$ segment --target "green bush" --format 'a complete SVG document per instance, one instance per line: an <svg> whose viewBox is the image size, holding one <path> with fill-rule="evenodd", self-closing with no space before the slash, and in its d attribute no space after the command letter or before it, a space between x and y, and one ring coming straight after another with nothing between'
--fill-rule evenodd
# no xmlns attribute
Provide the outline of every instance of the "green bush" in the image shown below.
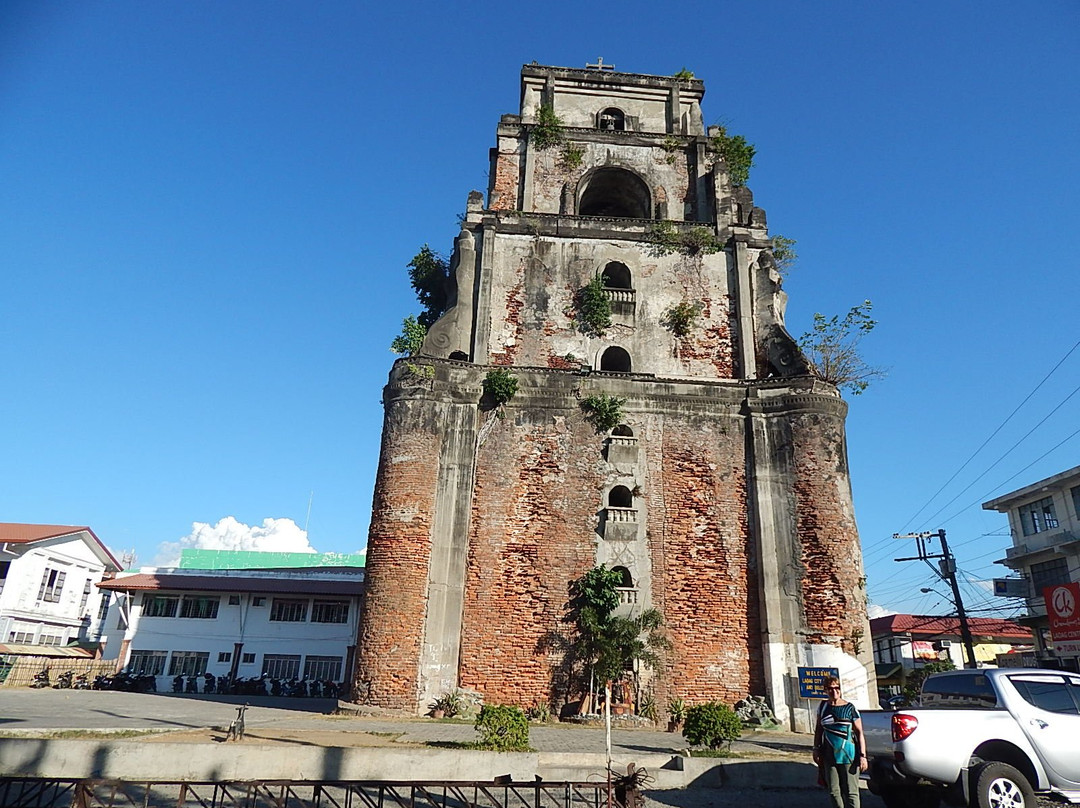
<svg viewBox="0 0 1080 808"><path fill-rule="evenodd" d="M728 746L740 737L742 730L742 722L730 707L720 702L710 702L705 704L693 706L688 709L682 734L691 744L706 746L712 749L717 749L724 745Z"/></svg>
<svg viewBox="0 0 1080 808"><path fill-rule="evenodd" d="M608 432L623 421L623 412L622 408L627 399L603 394L599 394L585 398L581 402L581 406L586 412L586 420L593 424L598 433Z"/></svg>
<svg viewBox="0 0 1080 808"><path fill-rule="evenodd" d="M604 281L602 275L596 275L587 285L579 289L575 297L575 304L577 311L576 321L580 330L600 337L612 324L612 311L611 302L604 289Z"/></svg>
<svg viewBox="0 0 1080 808"><path fill-rule="evenodd" d="M475 728L480 735L479 747L494 751L527 751L529 747L529 727L528 718L520 708L507 705L483 705L475 723Z"/></svg>
<svg viewBox="0 0 1080 808"><path fill-rule="evenodd" d="M530 132L530 141L540 150L545 150L560 145L564 142L563 127L563 122L550 105L541 105L536 111L536 121Z"/></svg>
<svg viewBox="0 0 1080 808"><path fill-rule="evenodd" d="M397 354L410 357L419 353L427 333L427 328L417 320L416 316L409 316L403 320L402 331L392 342L390 350Z"/></svg>
<svg viewBox="0 0 1080 808"><path fill-rule="evenodd" d="M709 143L709 149L712 153L720 156L726 163L730 180L733 186L745 186L748 181L750 170L754 166L753 159L756 153L755 147L747 142L742 135L728 135L726 127L720 125L717 129L717 134L711 137Z"/></svg>
<svg viewBox="0 0 1080 808"><path fill-rule="evenodd" d="M508 368L497 368L488 372L483 382L483 392L498 406L506 403L515 395L518 389L518 380Z"/></svg>

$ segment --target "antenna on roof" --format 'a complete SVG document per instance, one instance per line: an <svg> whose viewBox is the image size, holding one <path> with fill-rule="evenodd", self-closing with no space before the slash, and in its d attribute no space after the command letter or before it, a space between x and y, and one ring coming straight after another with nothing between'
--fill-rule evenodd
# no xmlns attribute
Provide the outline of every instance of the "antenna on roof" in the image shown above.
<svg viewBox="0 0 1080 808"><path fill-rule="evenodd" d="M308 532L308 525L310 520L310 516L313 497L313 489L309 495L309 501L305 521L304 530L306 536Z"/></svg>

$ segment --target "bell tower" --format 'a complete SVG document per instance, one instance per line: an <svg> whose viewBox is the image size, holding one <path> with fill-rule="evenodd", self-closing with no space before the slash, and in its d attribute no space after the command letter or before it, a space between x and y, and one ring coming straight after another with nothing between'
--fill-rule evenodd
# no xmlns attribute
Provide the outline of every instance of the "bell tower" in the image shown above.
<svg viewBox="0 0 1080 808"><path fill-rule="evenodd" d="M368 553L368 591L359 650L358 691L372 703L415 711L456 686L476 690L489 701L526 705L561 698L557 660L542 649L541 637L558 627L569 582L598 563L621 570L623 610L656 607L663 613L673 648L649 684L661 704L673 696L695 701L767 695L780 719L802 728L812 719L798 698L797 665L840 667L852 699L867 701L874 688L861 558L848 478L844 426L846 407L835 388L813 377L783 322L785 303L766 225L721 129L702 124L703 83L698 79L619 73L600 62L585 69L524 65L519 111L499 120L486 197L472 191L451 259L450 306L429 331L420 356L396 363L384 392L385 420ZM514 375L519 392L497 407L482 392L489 372L502 368Z"/></svg>

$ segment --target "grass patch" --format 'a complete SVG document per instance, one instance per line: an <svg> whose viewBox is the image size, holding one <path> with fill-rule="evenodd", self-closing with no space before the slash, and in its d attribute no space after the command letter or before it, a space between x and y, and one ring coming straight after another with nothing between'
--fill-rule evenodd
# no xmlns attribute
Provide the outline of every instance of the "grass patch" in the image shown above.
<svg viewBox="0 0 1080 808"><path fill-rule="evenodd" d="M688 751L688 757L701 758L734 758L741 756L727 749L693 749Z"/></svg>
<svg viewBox="0 0 1080 808"><path fill-rule="evenodd" d="M164 734L173 731L165 729L97 730L76 730L47 730L30 734L26 732L14 733L0 731L0 738L18 739L19 738L55 740L70 739L84 739L88 740L103 739L111 740Z"/></svg>

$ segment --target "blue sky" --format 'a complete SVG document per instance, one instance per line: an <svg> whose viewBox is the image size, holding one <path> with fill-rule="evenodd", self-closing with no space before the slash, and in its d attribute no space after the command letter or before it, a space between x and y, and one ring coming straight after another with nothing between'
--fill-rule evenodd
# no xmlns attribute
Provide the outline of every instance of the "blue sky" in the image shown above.
<svg viewBox="0 0 1080 808"><path fill-rule="evenodd" d="M132 549L148 564L162 543L182 541L198 523L250 526L266 537L287 519L308 527L311 547L343 553L364 547L381 426L380 392L393 357L386 348L404 316L417 310L403 267L423 243L448 252L469 189L486 189L487 155L500 114L517 111L520 66L527 61L579 67L600 57L629 72L671 74L685 66L706 82L705 119L745 135L759 150L750 184L774 231L797 239L800 262L787 283L789 329L806 331L814 312L839 313L869 297L880 325L864 344L867 359L890 370L887 378L851 402L848 433L855 499L873 602L892 609L933 612L948 609L942 598L917 592L934 581L925 565L891 561L914 547L888 538L897 531L946 528L965 576L964 595L975 610L1005 605L987 598L975 581L1001 574L1006 521L977 503L1079 463L1078 349L938 497L922 507L1080 339L1071 310L1080 297L1077 86L1080 7L1074 3L715 3L692 8L640 2L524 5L486 3L54 2L6 1L0 17L0 521L88 524L117 552Z"/></svg>

